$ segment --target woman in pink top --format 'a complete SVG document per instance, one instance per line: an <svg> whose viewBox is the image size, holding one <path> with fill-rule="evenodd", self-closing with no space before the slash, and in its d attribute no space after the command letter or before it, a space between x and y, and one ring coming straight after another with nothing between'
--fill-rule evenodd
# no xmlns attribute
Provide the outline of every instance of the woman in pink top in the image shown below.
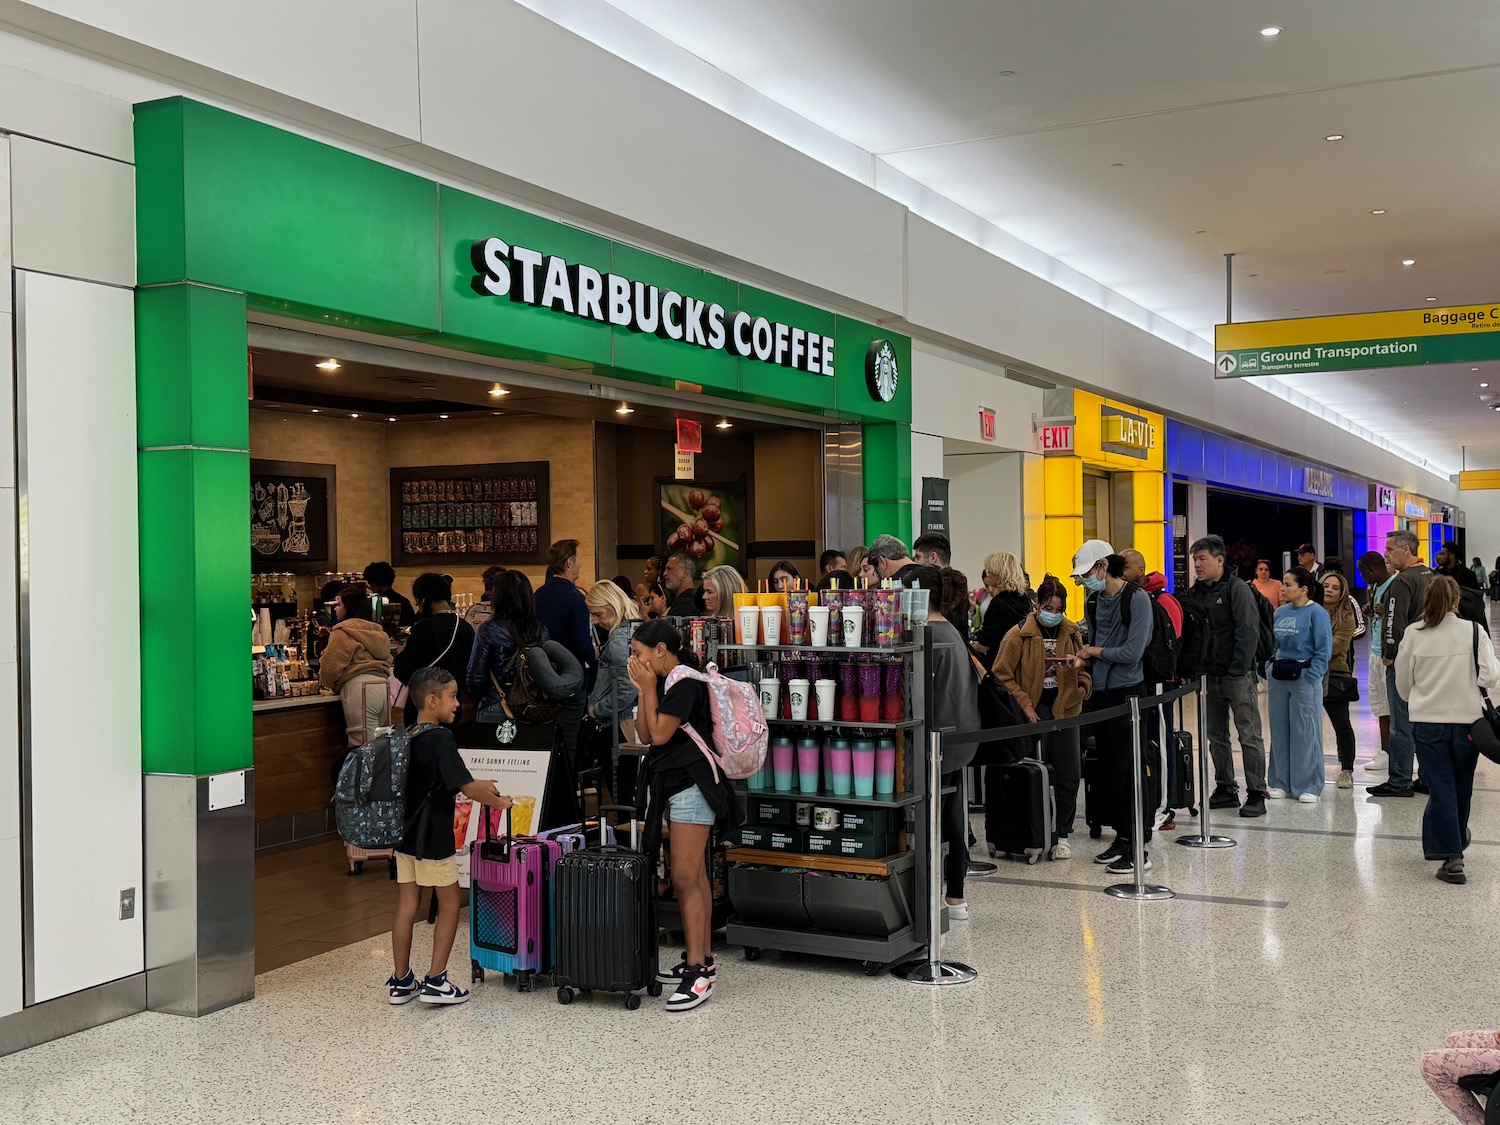
<svg viewBox="0 0 1500 1125"><path fill-rule="evenodd" d="M1271 604L1273 608L1280 607L1284 602L1284 590L1283 583L1271 577L1270 564L1265 560L1260 560L1256 567L1255 577L1252 584Z"/></svg>

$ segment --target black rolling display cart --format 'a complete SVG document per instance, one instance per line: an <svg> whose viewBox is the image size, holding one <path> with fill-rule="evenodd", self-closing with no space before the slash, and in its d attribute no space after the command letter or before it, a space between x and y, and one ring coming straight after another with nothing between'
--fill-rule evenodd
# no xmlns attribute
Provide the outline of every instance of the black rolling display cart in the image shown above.
<svg viewBox="0 0 1500 1125"><path fill-rule="evenodd" d="M807 719L769 719L772 744L765 771L745 786L747 822L728 852L728 882L733 911L726 930L729 943L745 947L746 959L757 960L764 949L856 960L870 976L925 949L929 942L929 801L939 798L928 792L926 704L931 653L930 633L924 623L911 629L912 642L891 648L724 645L724 650L742 652L752 667L771 668L786 687L782 667L789 662L811 683L807 668L838 683L837 718L825 718L811 699ZM835 791L836 761L828 747L843 751L846 741L852 752L872 744L894 757L894 790L865 796ZM845 709L846 687L852 681L858 689L878 675L885 689L879 718L871 719L869 710L851 718ZM775 745L780 741L784 768L786 739L791 739L797 780L786 790L787 769L776 778ZM803 792L801 767L817 755L819 780L814 792Z"/></svg>

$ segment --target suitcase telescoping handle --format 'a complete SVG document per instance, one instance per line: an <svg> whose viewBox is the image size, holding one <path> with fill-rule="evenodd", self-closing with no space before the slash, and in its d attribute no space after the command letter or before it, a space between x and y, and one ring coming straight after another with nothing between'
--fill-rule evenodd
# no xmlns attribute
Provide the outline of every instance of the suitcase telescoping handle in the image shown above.
<svg viewBox="0 0 1500 1125"><path fill-rule="evenodd" d="M481 812L483 835L479 851L482 859L495 862L508 862L513 841L511 830L511 808L502 809L504 836L497 841L492 837L490 825L490 807L481 805Z"/></svg>
<svg viewBox="0 0 1500 1125"><path fill-rule="evenodd" d="M635 817L636 809L631 805L612 804L610 805L601 805L599 809L600 835L599 847L617 847L617 845L609 845L605 834L606 812L624 813L629 817L631 826L631 849L638 850L638 829Z"/></svg>

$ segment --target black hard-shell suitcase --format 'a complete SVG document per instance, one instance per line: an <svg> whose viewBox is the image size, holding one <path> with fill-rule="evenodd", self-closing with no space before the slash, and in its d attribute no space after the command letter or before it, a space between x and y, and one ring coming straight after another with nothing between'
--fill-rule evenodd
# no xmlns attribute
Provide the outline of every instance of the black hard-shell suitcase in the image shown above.
<svg viewBox="0 0 1500 1125"><path fill-rule="evenodd" d="M553 875L556 910L556 950L553 974L559 1003L570 1004L578 991L604 991L624 993L627 1009L640 1007L640 989L660 996L661 986L655 979L658 967L658 931L656 915L656 876L644 853L620 846L605 845L567 853L558 861Z"/></svg>
<svg viewBox="0 0 1500 1125"><path fill-rule="evenodd" d="M1012 765L991 767L990 782L986 803L986 836L994 854L1002 854L1034 864L1048 854L1052 842L1055 818L1055 800L1048 765L1037 759L1025 759Z"/></svg>
<svg viewBox="0 0 1500 1125"><path fill-rule="evenodd" d="M1104 828L1114 823L1114 800L1112 766L1100 751L1097 741L1093 736L1085 735L1082 740L1082 774L1085 817L1091 839L1100 839Z"/></svg>
<svg viewBox="0 0 1500 1125"><path fill-rule="evenodd" d="M1166 771L1168 806L1174 809L1186 809L1197 816L1194 756L1194 744L1191 732L1185 729L1182 700L1177 703L1177 724L1169 743L1169 759Z"/></svg>

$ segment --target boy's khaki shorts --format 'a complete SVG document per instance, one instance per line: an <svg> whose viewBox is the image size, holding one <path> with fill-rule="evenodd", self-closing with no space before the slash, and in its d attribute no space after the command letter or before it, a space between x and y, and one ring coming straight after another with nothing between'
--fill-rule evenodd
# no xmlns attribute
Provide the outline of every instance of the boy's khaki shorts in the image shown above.
<svg viewBox="0 0 1500 1125"><path fill-rule="evenodd" d="M398 883L415 883L421 887L445 887L458 883L457 859L455 855L441 860L419 859L397 851L395 855Z"/></svg>

